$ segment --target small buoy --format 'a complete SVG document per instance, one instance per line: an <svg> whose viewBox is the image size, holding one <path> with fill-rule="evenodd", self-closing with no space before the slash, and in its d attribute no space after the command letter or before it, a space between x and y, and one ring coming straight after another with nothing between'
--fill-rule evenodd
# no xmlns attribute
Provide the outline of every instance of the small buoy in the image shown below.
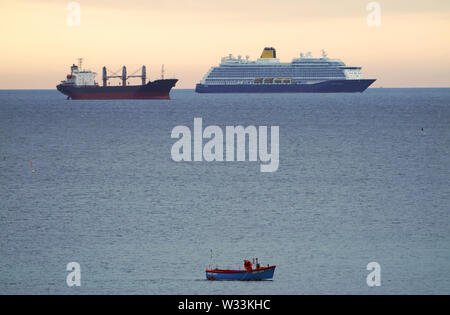
<svg viewBox="0 0 450 315"><path fill-rule="evenodd" d="M32 167L32 162L30 162L30 167Z"/></svg>

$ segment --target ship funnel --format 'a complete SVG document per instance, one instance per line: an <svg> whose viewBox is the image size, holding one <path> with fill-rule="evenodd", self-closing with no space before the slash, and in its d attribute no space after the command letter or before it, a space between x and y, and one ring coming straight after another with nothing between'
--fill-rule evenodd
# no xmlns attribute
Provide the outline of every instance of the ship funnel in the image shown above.
<svg viewBox="0 0 450 315"><path fill-rule="evenodd" d="M277 58L276 56L276 52L275 48L271 47L265 47L262 53L260 58Z"/></svg>

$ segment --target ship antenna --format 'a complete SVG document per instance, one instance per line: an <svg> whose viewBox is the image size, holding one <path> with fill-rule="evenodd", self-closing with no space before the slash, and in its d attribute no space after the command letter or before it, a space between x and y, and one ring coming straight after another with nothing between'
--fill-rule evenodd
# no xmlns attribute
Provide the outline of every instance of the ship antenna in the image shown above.
<svg viewBox="0 0 450 315"><path fill-rule="evenodd" d="M80 72L82 69L83 58L78 58L78 65Z"/></svg>
<svg viewBox="0 0 450 315"><path fill-rule="evenodd" d="M161 70L161 77L164 81L164 74L165 72L164 65L163 63Z"/></svg>
<svg viewBox="0 0 450 315"><path fill-rule="evenodd" d="M210 249L210 268L212 268L213 262L213 251L214 250Z"/></svg>

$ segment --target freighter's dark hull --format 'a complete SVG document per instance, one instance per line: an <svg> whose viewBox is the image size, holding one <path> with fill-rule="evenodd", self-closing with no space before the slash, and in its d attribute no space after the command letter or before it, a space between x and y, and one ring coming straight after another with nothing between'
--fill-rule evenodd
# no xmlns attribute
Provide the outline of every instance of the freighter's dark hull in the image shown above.
<svg viewBox="0 0 450 315"><path fill-rule="evenodd" d="M176 79L167 79L163 80L158 80L150 82L145 85L133 86L78 86L61 84L56 87L62 93L68 96L68 98L76 100L99 100L122 99L170 99L170 91L175 85L178 80Z"/></svg>
<svg viewBox="0 0 450 315"><path fill-rule="evenodd" d="M360 79L358 80L331 80L313 84L264 84L242 85L211 85L197 84L196 88L196 92L201 93L308 93L325 93L358 92L364 92L376 79Z"/></svg>

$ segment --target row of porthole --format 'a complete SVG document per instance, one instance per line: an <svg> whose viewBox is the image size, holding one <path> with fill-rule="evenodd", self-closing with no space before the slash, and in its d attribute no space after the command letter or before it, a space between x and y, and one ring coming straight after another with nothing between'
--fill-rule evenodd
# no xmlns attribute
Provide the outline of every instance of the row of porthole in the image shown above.
<svg viewBox="0 0 450 315"><path fill-rule="evenodd" d="M289 78L275 78L277 79L271 78L258 78L254 80L254 83L258 84L263 83L290 83L293 81Z"/></svg>

